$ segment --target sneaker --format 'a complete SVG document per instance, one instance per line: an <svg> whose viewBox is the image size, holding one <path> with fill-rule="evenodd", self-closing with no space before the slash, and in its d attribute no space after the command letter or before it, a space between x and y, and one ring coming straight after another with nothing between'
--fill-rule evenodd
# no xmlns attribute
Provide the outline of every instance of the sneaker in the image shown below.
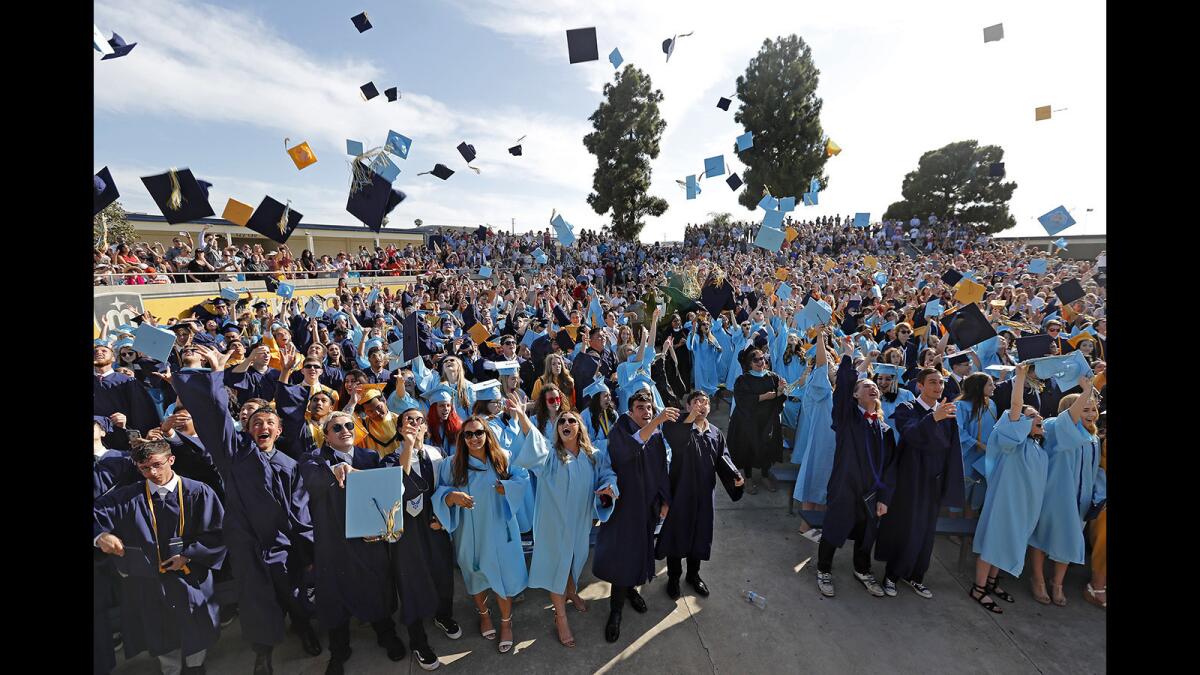
<svg viewBox="0 0 1200 675"><path fill-rule="evenodd" d="M920 582L916 582L909 580L906 581L918 595L929 600L933 597L933 592Z"/></svg>
<svg viewBox="0 0 1200 675"><path fill-rule="evenodd" d="M452 618L440 619L435 618L433 622L436 627L444 632L447 638L456 640L462 637L463 633L462 629Z"/></svg>
<svg viewBox="0 0 1200 675"><path fill-rule="evenodd" d="M237 605L221 605L219 612L219 624L221 628L225 628L232 624L233 621L236 620L239 614Z"/></svg>
<svg viewBox="0 0 1200 675"><path fill-rule="evenodd" d="M765 488L771 492L776 492L778 489L777 483L773 477L768 474L763 477L762 483Z"/></svg>
<svg viewBox="0 0 1200 675"><path fill-rule="evenodd" d="M441 664L437 656L427 644L419 646L414 645L411 650L412 654L419 665L423 670L430 671L437 669Z"/></svg>
<svg viewBox="0 0 1200 675"><path fill-rule="evenodd" d="M872 573L861 574L856 571L854 573L856 578L860 581L871 595L877 597L883 597L885 593L874 577Z"/></svg>
<svg viewBox="0 0 1200 675"><path fill-rule="evenodd" d="M817 574L817 583L819 591L826 597L834 597L835 594L833 582L831 573L826 573L818 571Z"/></svg>
<svg viewBox="0 0 1200 675"><path fill-rule="evenodd" d="M883 588L884 594L889 597L897 597L897 589L895 584L892 580L885 578Z"/></svg>
<svg viewBox="0 0 1200 675"><path fill-rule="evenodd" d="M758 493L758 482L755 480L749 480L745 485L745 492L749 494L754 495Z"/></svg>

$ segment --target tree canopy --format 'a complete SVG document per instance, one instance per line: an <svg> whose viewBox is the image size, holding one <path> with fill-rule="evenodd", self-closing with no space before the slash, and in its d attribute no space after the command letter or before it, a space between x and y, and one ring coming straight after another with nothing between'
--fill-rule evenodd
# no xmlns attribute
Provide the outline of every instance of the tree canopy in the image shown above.
<svg viewBox="0 0 1200 675"><path fill-rule="evenodd" d="M921 155L917 169L905 175L901 191L904 200L891 204L884 215L885 219L909 220L914 217L923 218L934 215L941 219L956 219L960 222L974 224L986 232L993 233L1015 226L1015 218L1009 213L1008 204L1017 186L1016 182L1004 182L1003 177L990 175L992 165L1002 162L1004 151L997 145L979 146L974 139L952 143Z"/></svg>

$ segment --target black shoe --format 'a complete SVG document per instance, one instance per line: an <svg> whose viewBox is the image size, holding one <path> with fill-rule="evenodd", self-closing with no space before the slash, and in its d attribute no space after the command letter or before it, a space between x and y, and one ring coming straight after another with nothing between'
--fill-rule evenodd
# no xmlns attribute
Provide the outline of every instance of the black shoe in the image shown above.
<svg viewBox="0 0 1200 675"><path fill-rule="evenodd" d="M456 640L462 637L463 632L460 626L451 618L441 619L435 618L433 621L434 625L444 633L448 639Z"/></svg>
<svg viewBox="0 0 1200 675"><path fill-rule="evenodd" d="M305 623L295 627L295 631L299 636L304 651L311 656L319 656L322 652L322 647L318 637L315 631L310 624Z"/></svg>
<svg viewBox="0 0 1200 675"><path fill-rule="evenodd" d="M605 629L605 638L607 642L612 643L617 641L620 636L620 629L622 614L620 611L611 611Z"/></svg>
<svg viewBox="0 0 1200 675"><path fill-rule="evenodd" d="M686 580L695 590L700 597L708 597L710 593L708 588L704 581L697 575L688 576Z"/></svg>
<svg viewBox="0 0 1200 675"><path fill-rule="evenodd" d="M344 667L344 661L334 657L329 662L325 671L325 675L344 675L345 672Z"/></svg>
<svg viewBox="0 0 1200 675"><path fill-rule="evenodd" d="M666 588L668 596L673 599L678 599L681 593L679 579L678 577L668 577Z"/></svg>
<svg viewBox="0 0 1200 675"><path fill-rule="evenodd" d="M257 654L253 674L254 675L273 675L273 669L270 654Z"/></svg>
<svg viewBox="0 0 1200 675"><path fill-rule="evenodd" d="M385 648L389 659L394 662L402 660L408 652L402 640L398 636L394 634L390 636L377 636L377 644Z"/></svg>
<svg viewBox="0 0 1200 675"><path fill-rule="evenodd" d="M423 670L429 671L437 669L441 664L437 656L431 648L427 644L422 646L415 645L411 648L414 659Z"/></svg>
<svg viewBox="0 0 1200 675"><path fill-rule="evenodd" d="M219 624L222 629L230 625L238 616L238 608L236 604L232 604L230 605L224 605L220 606L219 615Z"/></svg>
<svg viewBox="0 0 1200 675"><path fill-rule="evenodd" d="M639 613L646 613L648 610L645 600L636 589L630 587L627 592L627 597L631 606Z"/></svg>

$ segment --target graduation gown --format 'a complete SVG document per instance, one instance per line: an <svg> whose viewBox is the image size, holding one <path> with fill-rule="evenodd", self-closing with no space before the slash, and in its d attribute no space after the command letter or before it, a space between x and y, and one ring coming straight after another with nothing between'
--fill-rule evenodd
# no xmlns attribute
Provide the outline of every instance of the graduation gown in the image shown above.
<svg viewBox="0 0 1200 675"><path fill-rule="evenodd" d="M850 358L844 356L838 368L831 419L835 437L835 451L832 469L827 484L827 506L821 540L839 548L853 531L858 514L865 508L867 515L861 548L868 551L877 536L880 519L876 516L875 505L881 501L890 508L896 480L896 447L894 436L884 420L878 420L873 423L865 418L853 396L857 373Z"/></svg>
<svg viewBox="0 0 1200 675"><path fill-rule="evenodd" d="M230 370L225 371L224 383L235 390L239 407L252 398L260 398L271 402L275 397L277 385L281 372L274 368L268 368L265 372L261 373L251 367L243 373L237 373Z"/></svg>
<svg viewBox="0 0 1200 675"><path fill-rule="evenodd" d="M123 374L114 372L103 377L93 375L93 416L108 417L115 413L123 413L127 419L127 428L136 429L145 437L149 431L161 422L152 398L140 382Z"/></svg>
<svg viewBox="0 0 1200 675"><path fill-rule="evenodd" d="M1106 474L1099 466L1100 454L1098 439L1083 427L1082 421L1077 423L1072 420L1069 409L1055 417L1044 419L1045 448L1048 458L1047 484L1037 524L1028 544L1044 552L1055 562L1083 564L1087 552L1083 532L1084 518L1093 504L1098 504L1106 498Z"/></svg>
<svg viewBox="0 0 1200 675"><path fill-rule="evenodd" d="M687 339L687 346L693 356L692 374L695 387L711 397L717 390L721 381L718 374L722 351L719 343L715 345L706 340L701 341L697 332L693 332Z"/></svg>
<svg viewBox="0 0 1200 675"><path fill-rule="evenodd" d="M119 605L120 579L111 557L94 548L93 587L93 672L97 674L107 674L116 666L112 638L113 631L109 617L109 609ZM97 500L115 486L135 482L140 476L129 458L128 453L110 449L99 457L94 455L93 474L93 499Z"/></svg>
<svg viewBox="0 0 1200 675"><path fill-rule="evenodd" d="M172 437L164 437L165 441L171 446L176 458L173 468L176 473L208 485L216 494L219 500L224 504L225 498L223 482L210 456L204 449L198 437L186 435L177 429Z"/></svg>
<svg viewBox="0 0 1200 675"><path fill-rule="evenodd" d="M988 488L974 538L973 549L984 561L1018 578L1022 572L1029 540L1037 523L1045 494L1048 469L1048 456L1041 444L1029 436L1033 420L1023 416L1013 423L1006 414L993 427L988 437L984 467Z"/></svg>
<svg viewBox="0 0 1200 675"><path fill-rule="evenodd" d="M121 584L122 629L126 658L132 658L145 649L154 657L180 649L185 657L211 647L219 637L218 622L219 607L213 600L213 582L211 570L220 568L227 552L222 542L223 508L212 489L202 483L181 476L184 556L190 559L187 572L159 572L159 559L165 559L169 539L178 535L181 507L178 489L161 500L155 495L153 519L147 499L147 485L145 481L117 488L95 501L93 537L107 531L120 538L125 547L125 556L112 558L114 565L124 577Z"/></svg>
<svg viewBox="0 0 1200 675"><path fill-rule="evenodd" d="M672 451L668 474L671 498L671 506L656 544L655 557L661 559L668 557L710 559L715 508L715 486L719 477L733 502L741 498L743 489L732 484L741 475L734 467L724 438L712 422L703 433L682 418L676 422L664 422L662 432Z"/></svg>
<svg viewBox="0 0 1200 675"><path fill-rule="evenodd" d="M965 495L966 502L974 509L978 510L983 504L987 487L983 472L979 468L985 455L985 450L978 445L977 441L986 444L997 419L996 405L990 400L986 400L987 407L977 420L971 403L963 400L955 401L956 413L959 429L959 440L962 454Z"/></svg>
<svg viewBox="0 0 1200 675"><path fill-rule="evenodd" d="M594 420L590 409L584 409L580 414L581 420L585 429L586 429L592 444L597 451L604 452L607 450L608 440L609 435L617 419L617 415L614 410L610 419L600 419L600 415Z"/></svg>
<svg viewBox="0 0 1200 675"><path fill-rule="evenodd" d="M227 411L227 396L220 372L184 370L174 375L175 386L180 398L191 414L202 444L220 473L226 489L226 518L224 533L236 582L244 637L254 644L275 645L284 640L284 609L277 600L272 579L284 579L294 592L299 588L304 570L313 560L313 532L306 491L296 461L280 450L268 454L260 452L248 433L234 431L232 419Z"/></svg>
<svg viewBox="0 0 1200 675"><path fill-rule="evenodd" d="M932 552L938 514L941 506L962 508L964 499L961 456L957 422L952 417L935 423L931 410L926 410L918 399L898 406L894 414L900 434L896 465L896 484L888 510L880 525L875 554L877 560L887 561L898 580L908 579L920 581L928 568Z"/></svg>
<svg viewBox="0 0 1200 675"><path fill-rule="evenodd" d="M617 477L617 486L621 496L608 520L601 525L598 533L593 562L593 575L616 586L638 586L654 576L654 530L657 524L660 506L672 502L663 435L659 429L644 443L633 436L641 430L631 417L623 413L612 430L607 449L612 468Z"/></svg>
<svg viewBox="0 0 1200 675"><path fill-rule="evenodd" d="M404 479L404 531L398 541L388 544L392 578L401 601L402 621L406 624L438 615L441 610L448 617L453 595L454 547L450 536L445 529L433 530L430 525L434 516L433 499L438 487L438 472L445 459L441 452L433 446L425 445L409 459L413 467ZM381 459L384 466L399 466L400 452L394 452Z"/></svg>
<svg viewBox="0 0 1200 675"><path fill-rule="evenodd" d="M793 461L800 465L792 497L797 501L826 504L827 488L835 459L836 447L836 436L832 426L835 392L825 369L814 369L806 381L802 396L802 417L796 431L792 455Z"/></svg>
<svg viewBox="0 0 1200 675"><path fill-rule="evenodd" d="M529 471L522 466L513 464L508 468L513 480L525 483L525 492L521 507L516 512L519 530L523 533L530 532L533 528L535 509L536 489L534 480ZM495 435L500 446L511 454L519 450L518 444L523 440L518 420L508 417L506 413L487 419L487 423ZM548 434L544 437L548 440Z"/></svg>
<svg viewBox="0 0 1200 675"><path fill-rule="evenodd" d="M779 377L772 372L761 377L745 374L738 377L734 390L735 407L731 415L727 437L731 456L737 466L742 468L753 467L764 468L778 460L782 453L782 427L780 415L784 401L782 397L760 401L757 396L778 389Z"/></svg>

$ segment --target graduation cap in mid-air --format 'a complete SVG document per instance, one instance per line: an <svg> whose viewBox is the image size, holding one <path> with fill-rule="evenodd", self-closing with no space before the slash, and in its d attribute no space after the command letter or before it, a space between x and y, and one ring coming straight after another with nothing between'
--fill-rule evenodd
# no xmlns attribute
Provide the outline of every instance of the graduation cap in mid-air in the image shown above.
<svg viewBox="0 0 1200 675"><path fill-rule="evenodd" d="M1020 337L1015 340L1015 344L1018 354L1018 360L1022 361L1047 356L1051 353L1052 338L1047 334L1038 334L1035 335Z"/></svg>
<svg viewBox="0 0 1200 675"><path fill-rule="evenodd" d="M989 173L989 177L997 177L1001 178L1005 177L1005 164L1002 162L999 162L990 164Z"/></svg>
<svg viewBox="0 0 1200 675"><path fill-rule="evenodd" d="M469 144L464 141L457 146L457 149L460 154L467 163L468 167L477 173L480 173L480 169L470 165L470 162L474 161L477 156L476 151L473 145Z"/></svg>
<svg viewBox="0 0 1200 675"><path fill-rule="evenodd" d="M280 244L284 244L296 228L303 217L301 213L290 208L290 201L286 204L277 201L266 195L247 223L246 227Z"/></svg>
<svg viewBox="0 0 1200 675"><path fill-rule="evenodd" d="M433 174L438 178L442 180L446 180L454 174L455 172L447 167L443 164L437 163L431 171L417 173L417 175Z"/></svg>
<svg viewBox="0 0 1200 675"><path fill-rule="evenodd" d="M372 25L366 12L363 12L352 17L351 20L354 25L360 34L372 28Z"/></svg>
<svg viewBox="0 0 1200 675"><path fill-rule="evenodd" d="M361 221L374 232L379 232L387 215L407 197L404 193L394 188L388 179L359 162L361 168L368 176L369 180L362 184L357 184L350 189L346 210Z"/></svg>
<svg viewBox="0 0 1200 675"><path fill-rule="evenodd" d="M359 87L364 100L368 101L378 96L379 94L378 90L373 82L369 82Z"/></svg>
<svg viewBox="0 0 1200 675"><path fill-rule="evenodd" d="M1070 279L1053 288L1053 291L1060 301L1065 306L1082 298L1085 294L1081 284L1077 279Z"/></svg>
<svg viewBox="0 0 1200 675"><path fill-rule="evenodd" d="M619 68L623 62L623 58L618 48L614 48L610 53L608 58L610 62L614 68Z"/></svg>
<svg viewBox="0 0 1200 675"><path fill-rule="evenodd" d="M943 320L943 325L949 332L951 341L962 348L978 344L996 335L996 331L988 321L977 304L970 303L962 306L951 314L947 314Z"/></svg>
<svg viewBox="0 0 1200 675"><path fill-rule="evenodd" d="M229 198L222 214L222 218L228 221L243 227L245 227L253 213L253 207L234 199Z"/></svg>
<svg viewBox="0 0 1200 675"><path fill-rule="evenodd" d="M587 28L572 29L565 31L568 43L569 60L570 64L599 60L596 32L595 26Z"/></svg>
<svg viewBox="0 0 1200 675"><path fill-rule="evenodd" d="M108 167L104 167L98 173L94 175L94 216L116 200L120 196L117 188L113 180Z"/></svg>
<svg viewBox="0 0 1200 675"><path fill-rule="evenodd" d="M729 185L730 189L735 191L740 188L743 184L743 182L739 175L735 173L731 173L729 177L726 179L726 183Z"/></svg>
<svg viewBox="0 0 1200 675"><path fill-rule="evenodd" d="M955 286L964 276L956 270L950 269L943 273L940 278L942 282L951 287Z"/></svg>
<svg viewBox="0 0 1200 675"><path fill-rule="evenodd" d="M400 93L397 87L390 87L384 91L384 93L389 102L393 102L397 101L400 97Z"/></svg>
<svg viewBox="0 0 1200 675"><path fill-rule="evenodd" d="M114 32L111 39L107 41L108 45L112 53L106 53L101 60L108 60L122 57L128 54L135 47L137 43L128 43L118 34Z"/></svg>
<svg viewBox="0 0 1200 675"><path fill-rule="evenodd" d="M1003 23L986 27L983 29L984 41L985 43L1002 40L1004 37Z"/></svg>
<svg viewBox="0 0 1200 675"><path fill-rule="evenodd" d="M315 154L307 141L290 148L286 147L291 139L285 138L284 145L287 153L299 170L301 170L317 162L317 158Z"/></svg>
<svg viewBox="0 0 1200 675"><path fill-rule="evenodd" d="M389 130L389 133L383 149L387 152L403 159L407 159L412 142L410 138L393 130Z"/></svg>
<svg viewBox="0 0 1200 675"><path fill-rule="evenodd" d="M717 103L717 107L727 112L732 102L731 98L724 97L720 97Z"/></svg>
<svg viewBox="0 0 1200 675"><path fill-rule="evenodd" d="M692 35L694 31L683 34L677 34L671 38L663 40L662 45L662 50L666 57L666 61L668 62L676 47L677 43L677 39Z"/></svg>
<svg viewBox="0 0 1200 675"><path fill-rule="evenodd" d="M523 151L522 148L521 143L526 136L522 136L517 140L515 145L507 149L511 155L516 156L522 156Z"/></svg>
<svg viewBox="0 0 1200 675"><path fill-rule="evenodd" d="M1053 236L1073 225L1077 223L1065 207L1060 205L1038 218L1039 222L1049 235Z"/></svg>
<svg viewBox="0 0 1200 675"><path fill-rule="evenodd" d="M189 169L173 170L162 174L140 178L169 224L184 223L215 215L208 201L207 187L212 185L197 180Z"/></svg>

